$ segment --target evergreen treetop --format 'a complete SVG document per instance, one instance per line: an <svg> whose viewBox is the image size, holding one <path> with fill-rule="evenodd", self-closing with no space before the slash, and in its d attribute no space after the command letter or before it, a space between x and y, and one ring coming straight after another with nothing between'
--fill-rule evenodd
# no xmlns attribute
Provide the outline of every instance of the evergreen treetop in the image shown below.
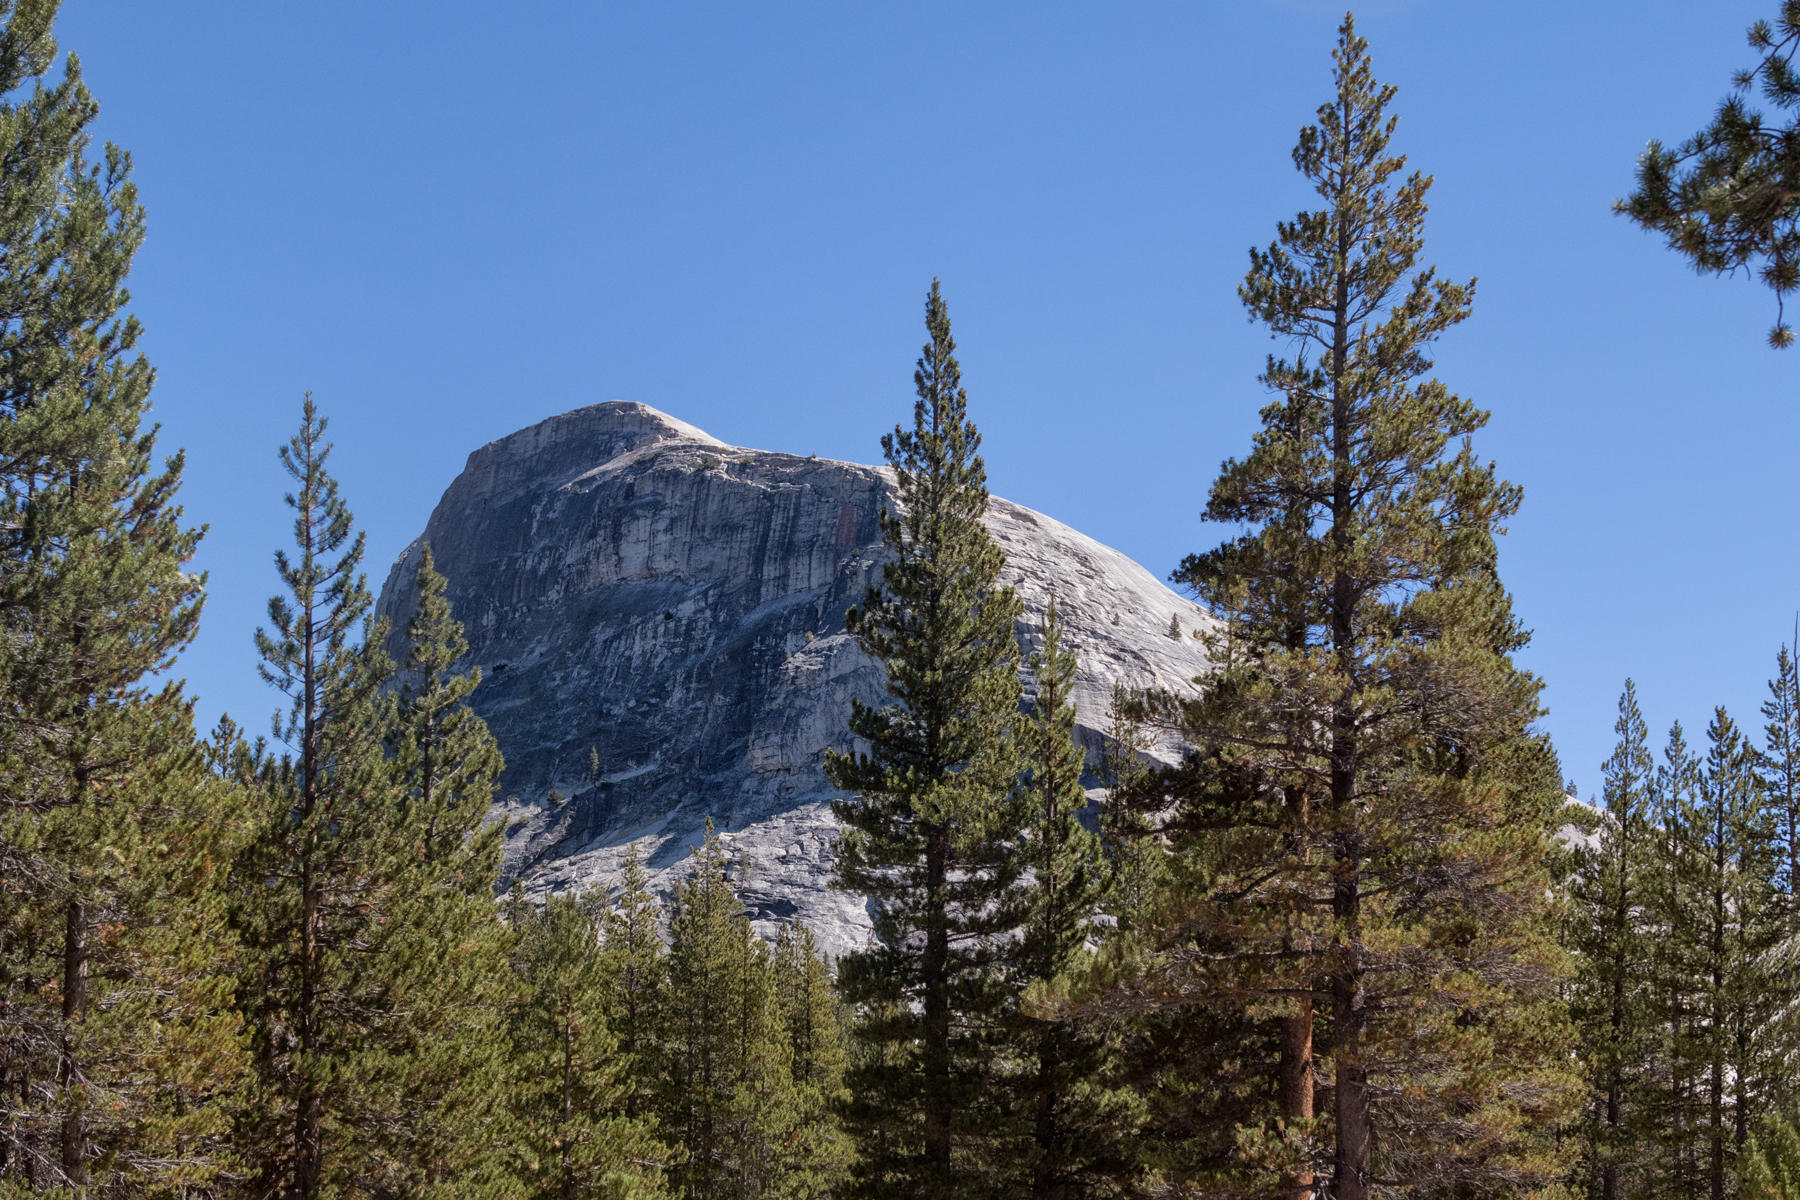
<svg viewBox="0 0 1800 1200"><path fill-rule="evenodd" d="M1025 765L1023 784L1029 808L1019 852L1030 878L1020 889L1020 932L1006 955L1019 994L1048 991L1085 966L1116 880L1097 836L1081 820L1088 803L1083 781L1086 756L1074 738L1076 658L1066 647L1060 614L1053 598L1047 609L1040 646L1030 663L1037 690L1021 736ZM1051 1013L1028 1002L1012 1014L1016 1137L1016 1189L1051 1200L1123 1195L1137 1171L1134 1136L1140 1109L1135 1097L1120 1085L1119 1046L1089 1014Z"/></svg>
<svg viewBox="0 0 1800 1200"><path fill-rule="evenodd" d="M516 946L512 957L521 988L509 1020L507 1054L510 1074L504 1089L513 1126L502 1134L522 1200L556 1200L591 1195L613 1200L656 1200L669 1195L664 1176L672 1152L655 1137L652 1121L631 1111L636 1061L621 1053L609 1017L611 998L596 916L580 898L566 894L548 896L541 911L516 899L510 907Z"/></svg>
<svg viewBox="0 0 1800 1200"><path fill-rule="evenodd" d="M1013 849L1024 821L1019 787L1017 596L998 582L1004 556L981 522L989 502L979 434L969 419L946 306L935 279L926 302L927 343L917 364L912 428L896 427L881 443L896 477L895 510L883 512L879 525L890 556L880 583L846 621L865 651L886 667L888 706L854 705L849 728L870 747L866 753L827 755L827 777L851 795L833 807L843 827L835 885L870 897L875 945L840 962L839 987L859 1011L859 1036L882 1047L853 1070L853 1088L863 1096L851 1119L861 1142L857 1195L970 1195L995 1184L979 1146L1000 1127L992 1046L1000 1025L994 1018L1010 1001L1000 966L1001 942L1016 918L1011 896L1020 870Z"/></svg>
<svg viewBox="0 0 1800 1200"><path fill-rule="evenodd" d="M224 897L218 864L244 836L235 794L205 778L180 684L150 682L195 635L204 579L186 569L199 539L176 502L183 457L157 461L154 427L146 424L154 372L141 353L125 281L145 230L127 153L112 145L91 153L96 106L72 54L54 79L56 0L0 2L0 483L0 893L6 896L0 951L0 1193L110 1192L129 1187L151 1195L211 1186L231 1164L221 1122L244 1065L238 1025L227 1006L238 949L220 926ZM186 876L175 847L196 855ZM218 938L210 955L195 942Z"/></svg>
<svg viewBox="0 0 1800 1200"><path fill-rule="evenodd" d="M1247 456L1224 463L1204 515L1246 531L1186 561L1177 576L1229 618L1199 700L1168 699L1163 712L1201 752L1179 787L1189 887L1163 906L1168 967L1208 976L1179 988L1281 1023L1274 1079L1242 1129L1237 1162L1274 1190L1326 1187L1336 1200L1420 1190L1526 1187L1562 1174L1552 1128L1573 1099L1556 996L1559 966L1547 909L1549 842L1563 800L1552 754L1533 729L1540 683L1510 659L1527 640L1498 577L1496 541L1521 498L1469 444L1488 416L1430 375L1432 342L1468 317L1473 289L1420 264L1429 181L1392 149L1394 89L1374 80L1365 43L1346 17L1334 51L1334 93L1300 135L1292 158L1322 204L1278 224L1275 242L1253 252L1240 294L1249 313L1294 352L1269 357L1260 380L1273 394ZM1180 953L1196 937L1220 950L1212 959ZM1330 1113L1313 1110L1318 1077L1329 1084Z"/></svg>

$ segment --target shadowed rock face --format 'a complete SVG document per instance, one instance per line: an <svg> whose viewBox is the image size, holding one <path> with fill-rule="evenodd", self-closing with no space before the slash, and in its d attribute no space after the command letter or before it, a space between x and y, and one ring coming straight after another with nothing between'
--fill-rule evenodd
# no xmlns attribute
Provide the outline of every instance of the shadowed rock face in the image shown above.
<svg viewBox="0 0 1800 1200"><path fill-rule="evenodd" d="M401 631L415 604L419 547L429 542L484 678L472 702L496 735L507 762L495 810L513 824L505 865L532 893L612 885L627 845L637 844L659 889L671 888L709 816L722 834L736 881L764 933L791 916L809 923L832 954L861 945L869 927L861 899L829 890L835 828L822 763L826 747L847 748L851 699L883 703L883 671L843 633L845 611L879 580L882 557L876 514L891 501L891 475L873 467L732 447L642 404L609 402L561 415L476 450L436 507L422 536L395 562L377 606ZM1020 637L1031 648L1053 589L1079 664L1079 735L1097 753L1112 683L1179 688L1206 667L1194 630L1211 619L1124 556L1042 515L996 498L986 520L1007 557L1006 577L1026 602Z"/></svg>

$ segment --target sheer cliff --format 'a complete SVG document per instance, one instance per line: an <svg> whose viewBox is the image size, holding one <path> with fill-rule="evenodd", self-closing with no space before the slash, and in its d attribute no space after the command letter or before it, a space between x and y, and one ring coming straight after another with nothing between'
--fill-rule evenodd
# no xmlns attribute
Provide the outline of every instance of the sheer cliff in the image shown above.
<svg viewBox="0 0 1800 1200"><path fill-rule="evenodd" d="M377 605L399 631L412 610L419 546L429 542L485 678L472 703L493 729L507 760L496 809L512 825L505 866L533 892L611 884L627 845L637 844L659 887L670 887L710 816L731 855L736 881L764 930L791 916L807 921L834 953L860 943L869 928L860 899L829 890L834 829L822 764L826 746L846 747L850 699L882 703L882 670L843 633L844 612L878 579L883 555L875 518L890 498L890 476L875 467L730 446L643 404L611 402L566 413L479 448L444 494L421 537L396 560ZM1113 683L1181 688L1206 666L1193 632L1211 618L1126 557L1045 516L996 497L987 518L1027 608L1019 636L1029 647L1053 592L1079 660L1079 733L1096 752Z"/></svg>

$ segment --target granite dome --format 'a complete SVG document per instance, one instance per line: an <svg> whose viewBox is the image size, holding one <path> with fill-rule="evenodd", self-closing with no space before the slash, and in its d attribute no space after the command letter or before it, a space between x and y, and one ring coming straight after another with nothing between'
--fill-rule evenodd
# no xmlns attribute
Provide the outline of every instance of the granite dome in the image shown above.
<svg viewBox="0 0 1800 1200"><path fill-rule="evenodd" d="M533 892L611 885L628 845L637 844L659 889L672 886L710 817L723 836L736 882L764 932L792 916L805 920L834 954L861 943L869 927L860 899L829 890L834 829L823 751L849 745L846 721L852 698L882 703L882 670L842 632L845 611L878 579L883 555L875 517L891 499L891 475L876 467L731 446L644 404L609 402L565 413L479 448L441 498L422 535L395 561L377 606L401 630L416 600L413 578L421 546L429 542L485 678L472 703L493 729L507 760L496 806L513 825L504 863ZM986 521L1007 556L1006 577L1026 602L1020 637L1030 646L1053 590L1078 662L1079 736L1096 752L1113 682L1179 689L1206 667L1193 631L1211 618L1127 557L1044 515L995 497Z"/></svg>

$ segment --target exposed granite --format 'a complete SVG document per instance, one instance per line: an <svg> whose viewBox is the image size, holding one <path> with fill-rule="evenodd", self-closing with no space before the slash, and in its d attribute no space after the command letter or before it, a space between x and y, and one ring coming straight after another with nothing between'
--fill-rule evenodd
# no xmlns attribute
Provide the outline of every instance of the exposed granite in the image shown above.
<svg viewBox="0 0 1800 1200"><path fill-rule="evenodd" d="M845 747L851 697L882 703L882 671L842 632L845 612L877 580L882 556L875 515L891 496L891 475L875 467L731 447L646 405L612 402L569 412L475 450L432 514L424 535L395 562L377 606L401 630L417 598L413 579L421 543L429 542L485 678L472 703L495 732L507 760L496 810L513 823L505 865L532 893L612 884L627 844L637 843L659 888L671 887L710 816L722 834L740 888L765 933L784 917L802 917L834 954L861 943L869 927L860 899L829 890L834 827L822 762L826 746ZM1126 557L1043 515L996 498L987 516L1027 610L1019 634L1029 646L1053 589L1077 658L1080 736L1097 751L1112 683L1179 688L1206 667L1194 629L1211 618Z"/></svg>

